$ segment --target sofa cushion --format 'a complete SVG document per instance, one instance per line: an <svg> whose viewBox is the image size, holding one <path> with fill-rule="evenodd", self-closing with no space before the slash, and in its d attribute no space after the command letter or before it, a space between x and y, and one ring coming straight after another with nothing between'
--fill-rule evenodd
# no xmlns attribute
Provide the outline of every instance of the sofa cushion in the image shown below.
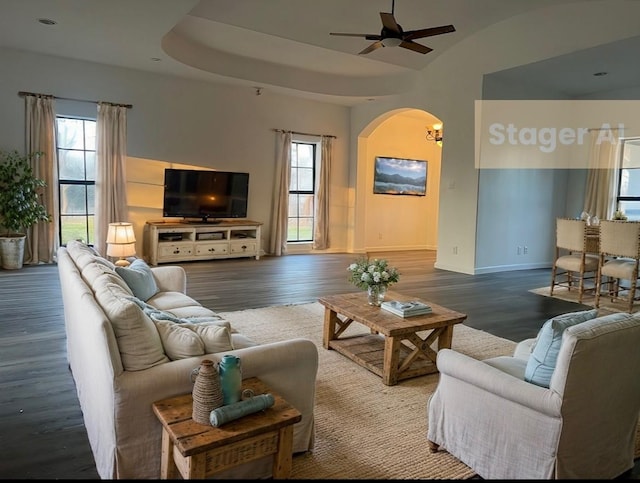
<svg viewBox="0 0 640 483"><path fill-rule="evenodd" d="M116 273L115 269L96 260L92 263L89 263L82 269L81 274L86 283L91 287L94 293L98 279L102 279L102 284L105 281L109 281L120 286L128 293L132 294L131 290L123 279Z"/></svg>
<svg viewBox="0 0 640 483"><path fill-rule="evenodd" d="M540 330L527 363L524 377L525 381L544 387L549 387L552 375L555 368L564 330L569 327L597 317L597 309L588 310L563 314L547 320Z"/></svg>
<svg viewBox="0 0 640 483"><path fill-rule="evenodd" d="M186 306L174 308L166 311L167 312L178 318L185 319L197 317L198 318L202 318L209 317L222 319L216 313L205 307L197 305L192 305L190 306Z"/></svg>
<svg viewBox="0 0 640 483"><path fill-rule="evenodd" d="M75 265L81 270L91 263L96 262L106 266L114 270L115 265L110 261L102 257L91 247L82 242L75 240L70 240L66 245L68 253L74 261Z"/></svg>
<svg viewBox="0 0 640 483"><path fill-rule="evenodd" d="M179 292L161 292L148 301L145 302L133 296L129 298L138 305L149 316L154 315L155 319L162 320L168 320L178 323L192 322L190 319L198 318L198 322L224 321L224 319L209 309L202 306L189 297ZM165 310L160 307L170 307L172 310ZM148 302L156 302L155 306Z"/></svg>
<svg viewBox="0 0 640 483"><path fill-rule="evenodd" d="M212 353L228 351L234 348L230 332L228 326L219 325L218 321L214 322L192 323L176 323L166 320L154 320L166 354L172 360L182 359Z"/></svg>
<svg viewBox="0 0 640 483"><path fill-rule="evenodd" d="M172 311L177 308L186 307L201 306L201 304L184 293L175 291L160 291L152 297L145 301L159 310Z"/></svg>
<svg viewBox="0 0 640 483"><path fill-rule="evenodd" d="M136 259L127 267L115 267L116 272L123 278L135 296L144 301L148 300L160 291L159 290L151 269L143 259Z"/></svg>
<svg viewBox="0 0 640 483"><path fill-rule="evenodd" d="M146 369L169 361L164 352L162 342L154 323L137 304L128 299L132 295L117 284L110 281L104 277L99 277L94 284L94 290L96 299L111 322L117 341L124 369L128 371L137 371Z"/></svg>

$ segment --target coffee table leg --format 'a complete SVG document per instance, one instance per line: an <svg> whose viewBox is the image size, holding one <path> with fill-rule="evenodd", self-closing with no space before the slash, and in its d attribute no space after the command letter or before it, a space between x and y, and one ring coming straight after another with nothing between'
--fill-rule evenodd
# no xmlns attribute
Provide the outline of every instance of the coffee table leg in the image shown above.
<svg viewBox="0 0 640 483"><path fill-rule="evenodd" d="M453 329L453 325L448 325L450 326L444 327L438 338L438 350L445 348L450 349L452 344Z"/></svg>
<svg viewBox="0 0 640 483"><path fill-rule="evenodd" d="M390 337L385 337L384 346L383 377L383 383L386 385L393 385L397 384L398 370L401 340L399 338L388 336Z"/></svg>
<svg viewBox="0 0 640 483"><path fill-rule="evenodd" d="M171 440L171 438L167 431L163 427L162 434L161 465L161 479L175 479L180 476L173 457L174 446Z"/></svg>
<svg viewBox="0 0 640 483"><path fill-rule="evenodd" d="M337 313L329 308L325 308L324 318L323 335L323 346L325 349L329 349L329 342L335 339L336 328L336 324L338 319Z"/></svg>
<svg viewBox="0 0 640 483"><path fill-rule="evenodd" d="M289 425L279 430L278 445L278 450L274 456L273 467L273 479L289 479L292 466L292 452L293 426Z"/></svg>

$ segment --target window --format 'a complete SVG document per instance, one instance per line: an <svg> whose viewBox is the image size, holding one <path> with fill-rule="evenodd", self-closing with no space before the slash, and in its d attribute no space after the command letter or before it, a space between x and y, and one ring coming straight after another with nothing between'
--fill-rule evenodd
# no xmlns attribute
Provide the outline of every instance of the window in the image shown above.
<svg viewBox="0 0 640 483"><path fill-rule="evenodd" d="M71 240L79 239L88 244L93 244L93 236L95 207L96 137L96 121L64 117L56 117L56 135L58 166L59 212L59 221L60 243L64 245Z"/></svg>
<svg viewBox="0 0 640 483"><path fill-rule="evenodd" d="M291 174L289 192L289 205L287 242L312 242L314 229L315 197L315 186L316 154L317 144L292 141L291 146Z"/></svg>
<svg viewBox="0 0 640 483"><path fill-rule="evenodd" d="M633 139L621 139L622 146L621 153L621 169L619 170L618 191L616 199L616 209L623 211L629 220L640 221L640 137Z"/></svg>

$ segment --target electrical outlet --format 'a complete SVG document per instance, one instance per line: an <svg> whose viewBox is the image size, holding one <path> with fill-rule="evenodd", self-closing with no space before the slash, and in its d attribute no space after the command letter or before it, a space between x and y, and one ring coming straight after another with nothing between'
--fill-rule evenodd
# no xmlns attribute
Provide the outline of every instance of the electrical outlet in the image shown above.
<svg viewBox="0 0 640 483"><path fill-rule="evenodd" d="M525 246L523 248L523 254L526 254L524 255L528 254L528 248L529 247Z"/></svg>
<svg viewBox="0 0 640 483"><path fill-rule="evenodd" d="M458 254L458 248L459 247L455 246L453 248L453 254L456 255Z"/></svg>
<svg viewBox="0 0 640 483"><path fill-rule="evenodd" d="M517 255L521 255L522 251L522 247L520 246L518 246L517 249Z"/></svg>

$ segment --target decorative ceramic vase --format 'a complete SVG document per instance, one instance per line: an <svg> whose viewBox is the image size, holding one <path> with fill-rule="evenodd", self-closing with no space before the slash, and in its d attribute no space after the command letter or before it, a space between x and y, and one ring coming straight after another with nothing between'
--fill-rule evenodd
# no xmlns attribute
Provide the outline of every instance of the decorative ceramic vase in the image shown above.
<svg viewBox="0 0 640 483"><path fill-rule="evenodd" d="M380 306L384 300L387 290L386 286L380 285L373 285L368 287L368 304L375 306Z"/></svg>
<svg viewBox="0 0 640 483"><path fill-rule="evenodd" d="M196 423L209 425L210 421L209 417L212 410L219 408L223 405L223 395L218 370L213 361L207 359L203 359L199 368L192 370L192 381L195 375L194 386L192 392L193 405L192 414L192 418Z"/></svg>
<svg viewBox="0 0 640 483"><path fill-rule="evenodd" d="M241 400L242 375L241 366L241 361L239 357L228 354L224 355L219 365L219 371L223 397L223 405L233 404Z"/></svg>

